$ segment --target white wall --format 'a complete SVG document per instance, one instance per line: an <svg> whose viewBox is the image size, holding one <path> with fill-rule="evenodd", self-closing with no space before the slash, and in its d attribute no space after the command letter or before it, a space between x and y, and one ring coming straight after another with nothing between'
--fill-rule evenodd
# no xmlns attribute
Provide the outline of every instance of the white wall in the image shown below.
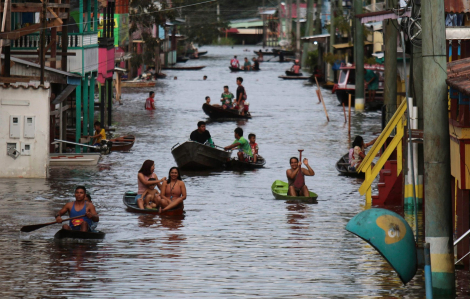
<svg viewBox="0 0 470 299"><path fill-rule="evenodd" d="M49 161L49 130L50 126L49 121L49 110L50 88L46 89L42 88L36 89L32 87L26 88L20 87L16 88L12 87L0 87L0 177L46 178ZM21 146L27 144L30 146L30 155L21 155L15 159L7 155L7 143L16 143L17 148L21 153ZM25 120L27 116L35 116L34 123L35 129L33 138L25 138ZM19 116L19 138L11 138L10 133L10 116Z"/></svg>

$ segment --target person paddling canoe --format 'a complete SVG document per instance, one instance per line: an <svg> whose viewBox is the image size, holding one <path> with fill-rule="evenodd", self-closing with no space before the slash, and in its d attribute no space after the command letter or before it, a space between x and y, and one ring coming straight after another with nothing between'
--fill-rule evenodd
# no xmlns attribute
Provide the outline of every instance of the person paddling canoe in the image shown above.
<svg viewBox="0 0 470 299"><path fill-rule="evenodd" d="M314 176L315 173L308 163L308 159L304 158L303 162L307 169L301 167L302 164L297 157L290 158L290 163L291 169L288 169L286 172L289 187L288 192L288 196L302 196L309 197L309 191L305 183L304 176ZM296 181L302 181L303 183L299 185L295 184Z"/></svg>
<svg viewBox="0 0 470 299"><path fill-rule="evenodd" d="M94 206L91 202L85 202L86 192L86 188L83 186L78 186L75 190L75 201L65 204L63 208L55 215L57 223L62 223L62 219L61 216L68 212L71 219L72 218L78 216L84 215L84 217L70 220L69 224L65 224L61 227L66 230L75 230L84 232L88 232L93 222L99 222L99 216L98 216Z"/></svg>

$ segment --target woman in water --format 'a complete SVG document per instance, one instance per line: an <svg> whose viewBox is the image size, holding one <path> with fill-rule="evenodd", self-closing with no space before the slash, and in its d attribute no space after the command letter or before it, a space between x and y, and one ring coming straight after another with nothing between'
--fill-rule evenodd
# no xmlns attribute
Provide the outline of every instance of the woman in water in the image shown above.
<svg viewBox="0 0 470 299"><path fill-rule="evenodd" d="M145 197L147 198L142 198L142 196L149 187L156 184L161 191L161 182L167 178L160 179L159 181L157 176L154 172L155 166L154 161L150 160L146 160L143 164L141 168L138 173L138 187L137 204L140 209L143 209L149 205L149 203L153 202L157 203L160 199L160 195L156 192L155 196L150 194ZM149 181L150 178L156 179Z"/></svg>
<svg viewBox="0 0 470 299"><path fill-rule="evenodd" d="M175 208L184 208L183 202L186 198L186 188L184 183L181 178L179 168L177 167L172 167L169 172L169 178L165 181L163 183L161 191L161 195L160 206L163 211L169 210Z"/></svg>
<svg viewBox="0 0 470 299"><path fill-rule="evenodd" d="M364 139L360 136L356 136L353 142L352 147L349 151L349 159L350 165L352 169L350 170L355 170L357 166L358 167L365 157L365 149L371 145L373 145L377 139L378 138L376 138L368 143L364 143Z"/></svg>

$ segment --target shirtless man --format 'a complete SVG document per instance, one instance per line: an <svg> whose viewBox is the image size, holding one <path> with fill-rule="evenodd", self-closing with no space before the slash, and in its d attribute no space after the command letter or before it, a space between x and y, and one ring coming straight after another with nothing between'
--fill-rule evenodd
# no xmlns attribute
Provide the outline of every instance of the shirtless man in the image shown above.
<svg viewBox="0 0 470 299"><path fill-rule="evenodd" d="M78 216L85 215L84 217L70 220L69 224L64 224L61 228L68 230L77 230L85 232L89 231L92 224L92 222L99 222L99 216L98 216L94 206L91 202L85 202L86 194L86 188L83 186L78 186L75 190L75 201L65 204L63 208L55 215L57 224L63 222L61 216L68 212L70 217L70 218Z"/></svg>
<svg viewBox="0 0 470 299"><path fill-rule="evenodd" d="M308 163L308 161L305 157L303 160L304 165L308 168L307 169L300 167L302 166L302 162L299 162L299 159L295 157L290 158L290 163L291 169L288 169L286 172L289 187L288 192L288 196L302 196L309 197L309 190L305 184L300 188L296 188L294 185L295 180L300 170L302 172L298 175L305 176L314 176L315 173Z"/></svg>

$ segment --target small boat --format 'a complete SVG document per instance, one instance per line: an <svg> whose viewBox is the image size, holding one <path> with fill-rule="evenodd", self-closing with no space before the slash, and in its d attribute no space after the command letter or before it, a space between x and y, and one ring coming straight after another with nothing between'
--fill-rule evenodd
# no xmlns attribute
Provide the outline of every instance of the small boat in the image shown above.
<svg viewBox="0 0 470 299"><path fill-rule="evenodd" d="M92 166L97 165L101 155L100 153L50 153L49 165L52 166Z"/></svg>
<svg viewBox="0 0 470 299"><path fill-rule="evenodd" d="M256 69L245 70L243 69L230 66L229 65L229 69L233 72L244 71L260 71L260 69L254 70Z"/></svg>
<svg viewBox="0 0 470 299"><path fill-rule="evenodd" d="M297 73L294 72L289 70L286 70L285 72L286 76L303 76L303 74L301 72Z"/></svg>
<svg viewBox="0 0 470 299"><path fill-rule="evenodd" d="M261 53L264 56L272 56L276 55L277 56L274 52L270 52L266 51L267 52L260 51L262 52L258 51L253 51L255 54L259 56Z"/></svg>
<svg viewBox="0 0 470 299"><path fill-rule="evenodd" d="M281 200L287 200L300 201L306 203L314 203L314 204L318 203L317 200L318 195L316 193L309 191L310 195L309 197L299 196L291 196L287 195L288 191L288 183L278 180L276 180L272 185L271 190L272 188L272 193L275 198Z"/></svg>
<svg viewBox="0 0 470 299"><path fill-rule="evenodd" d="M185 63L190 59L189 57L179 56L177 58L177 62L181 63Z"/></svg>
<svg viewBox="0 0 470 299"><path fill-rule="evenodd" d="M206 67L204 66L194 66L192 67L162 67L163 70L200 70Z"/></svg>
<svg viewBox="0 0 470 299"><path fill-rule="evenodd" d="M100 240L104 239L106 234L100 231L94 232L84 232L80 231L70 230L61 229L54 235L54 239L72 239L93 240Z"/></svg>
<svg viewBox="0 0 470 299"><path fill-rule="evenodd" d="M207 54L209 52L207 51L201 51L203 52L198 52L198 56L202 56Z"/></svg>
<svg viewBox="0 0 470 299"><path fill-rule="evenodd" d="M285 80L307 80L311 77L305 76L279 76L277 77Z"/></svg>
<svg viewBox="0 0 470 299"><path fill-rule="evenodd" d="M148 81L122 81L121 83L121 87L132 88L152 87L155 87L156 83L156 81L150 80Z"/></svg>
<svg viewBox="0 0 470 299"><path fill-rule="evenodd" d="M159 79L164 79L168 76L166 74L162 73L158 73L157 75L156 73L156 78Z"/></svg>
<svg viewBox="0 0 470 299"><path fill-rule="evenodd" d="M165 216L174 216L183 215L184 213L184 207L174 209L166 211L159 213L158 209L140 209L137 205L137 200L136 198L137 194L136 192L128 191L129 192L125 192L123 198L123 202L126 207L127 211L137 213L149 214Z"/></svg>
<svg viewBox="0 0 470 299"><path fill-rule="evenodd" d="M133 147L135 140L135 136L131 135L127 135L129 136L124 136L108 140L112 142L111 152L115 152L117 151L124 152L128 152Z"/></svg>
<svg viewBox="0 0 470 299"><path fill-rule="evenodd" d="M234 109L224 109L221 107L215 106L208 104L204 103L202 107L203 110L210 118L215 119L251 119L251 115L248 111L243 115L239 114L238 110Z"/></svg>
<svg viewBox="0 0 470 299"><path fill-rule="evenodd" d="M342 175L354 177L364 177L365 175L365 173L361 172L359 173L354 170L350 170L349 155L349 153L347 153L339 159L335 166L338 171Z"/></svg>
<svg viewBox="0 0 470 299"><path fill-rule="evenodd" d="M218 147L213 147L193 141L187 141L181 144L178 143L171 148L171 152L178 166L182 170L200 170L223 169L225 165L230 159L232 151L226 151L222 148Z"/></svg>
<svg viewBox="0 0 470 299"><path fill-rule="evenodd" d="M259 155L256 163L251 162L239 161L238 158L233 158L228 162L226 164L226 168L232 170L250 170L259 168L263 168L266 163L265 159Z"/></svg>

